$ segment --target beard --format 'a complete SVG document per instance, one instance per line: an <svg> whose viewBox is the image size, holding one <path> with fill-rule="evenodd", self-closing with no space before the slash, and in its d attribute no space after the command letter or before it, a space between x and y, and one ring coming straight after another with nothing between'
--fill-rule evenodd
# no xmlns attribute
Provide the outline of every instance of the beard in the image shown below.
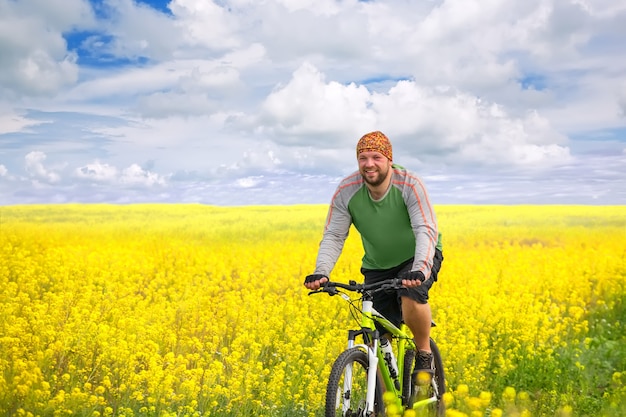
<svg viewBox="0 0 626 417"><path fill-rule="evenodd" d="M376 173L377 171L378 175L377 177L373 178L368 177L368 176L364 170L360 172L363 179L366 183L370 185L375 187L380 185L384 182L388 175L389 169L390 168L387 168L383 170L378 170L377 168Z"/></svg>

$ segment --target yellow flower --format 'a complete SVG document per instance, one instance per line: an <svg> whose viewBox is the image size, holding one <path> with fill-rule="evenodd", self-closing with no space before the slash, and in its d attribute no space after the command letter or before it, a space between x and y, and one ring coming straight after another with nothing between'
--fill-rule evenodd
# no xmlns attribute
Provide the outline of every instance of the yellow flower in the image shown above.
<svg viewBox="0 0 626 417"><path fill-rule="evenodd" d="M448 409L454 402L454 395L450 392L446 392L445 394L444 392L443 399L444 403Z"/></svg>
<svg viewBox="0 0 626 417"><path fill-rule="evenodd" d="M572 417L573 413L573 410L571 406L567 405L564 406L558 409L557 413L557 417Z"/></svg>
<svg viewBox="0 0 626 417"><path fill-rule="evenodd" d="M396 397L393 392L389 391L385 391L383 395L383 400L385 403L386 404L392 404L396 402Z"/></svg>
<svg viewBox="0 0 626 417"><path fill-rule="evenodd" d="M503 410L499 408L493 408L495 409L491 410L491 417L502 417L503 415Z"/></svg>
<svg viewBox="0 0 626 417"><path fill-rule="evenodd" d="M459 398L463 398L469 395L469 386L466 384L461 384L457 387L456 394Z"/></svg>
<svg viewBox="0 0 626 417"><path fill-rule="evenodd" d="M56 206L0 206L0 305L5 322L0 337L0 393L0 411L19 405L25 414L44 415L55 409L58 415L87 414L96 407L99 415L188 415L220 415L242 410L251 415L319 414L324 405L326 384L333 360L345 349L347 330L358 327L341 297L307 296L301 280L313 267L327 212L327 206L225 207L198 205L62 205ZM588 315L613 317L626 288L624 256L626 213L622 206L532 206L482 207L436 206L446 259L438 281L431 291L431 305L437 326L431 330L443 357L448 387L457 387L444 395L449 417L485 414L498 395L510 413L536 412L525 386L512 386L491 395L488 386L502 386L505 377L525 370L518 366L533 358L549 361L562 350L574 358L581 358L594 348ZM352 230L331 276L335 281L361 280L362 243L357 232ZM626 390L623 370L617 369L600 401L608 408ZM565 392L546 391L554 401L574 403L575 382L561 381L568 370L555 368L552 377L566 384ZM596 324L615 333L624 330L610 319ZM467 279L467 265L472 265L472 275L489 279ZM591 285L580 285L581 277Z"/></svg>
<svg viewBox="0 0 626 417"><path fill-rule="evenodd" d="M505 388L502 395L503 399L508 402L512 402L515 401L516 396L516 392L515 388L509 386Z"/></svg>
<svg viewBox="0 0 626 417"><path fill-rule="evenodd" d="M492 397L492 393L487 391L481 391L479 395L479 398L481 402L482 407L485 408L490 404Z"/></svg>

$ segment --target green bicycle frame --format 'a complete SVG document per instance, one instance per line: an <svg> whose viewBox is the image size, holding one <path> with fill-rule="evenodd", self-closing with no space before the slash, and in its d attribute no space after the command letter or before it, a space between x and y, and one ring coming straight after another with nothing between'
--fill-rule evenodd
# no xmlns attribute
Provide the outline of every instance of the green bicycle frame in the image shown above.
<svg viewBox="0 0 626 417"><path fill-rule="evenodd" d="M368 354L370 366L368 373L368 397L366 400L369 408L373 408L376 376L377 368L386 390L393 393L397 406L402 407L402 402L403 384L402 377L404 370L404 360L407 350L416 348L413 339L408 333L408 327L403 323L399 328L385 318L373 308L373 302L368 300L363 300L361 326L361 331L357 332L351 331L349 338L348 349L355 346L354 340L356 335L360 333L364 335L367 333L371 339L371 343L360 345L365 349ZM396 340L397 352L396 362L398 369L398 373L397 377L399 380L398 389L386 364L382 351L379 347L379 333L375 326L375 322L379 323L386 331L392 335L392 340ZM384 365L378 366L379 363Z"/></svg>
<svg viewBox="0 0 626 417"><path fill-rule="evenodd" d="M370 366L368 372L368 390L366 399L368 411L373 411L377 372L378 370L386 391L394 393L395 405L402 408L404 364L407 350L416 350L416 346L412 337L408 332L408 326L403 323L397 327L373 308L373 302L369 300L363 300L360 331L350 331L348 348L355 347L355 336L361 333L366 341L366 333L370 339L370 344L359 345L364 348L368 355ZM397 355L395 359L397 363L399 384L397 386L385 361L382 350L379 346L379 333L376 327L376 322L392 335L392 339L396 344ZM435 396L417 401L413 405L412 409L418 409L436 401Z"/></svg>

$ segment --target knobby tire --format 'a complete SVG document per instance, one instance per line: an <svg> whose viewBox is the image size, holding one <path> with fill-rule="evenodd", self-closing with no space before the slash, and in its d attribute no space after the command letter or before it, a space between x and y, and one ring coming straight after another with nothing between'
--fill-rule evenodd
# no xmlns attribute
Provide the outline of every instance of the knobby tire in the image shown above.
<svg viewBox="0 0 626 417"><path fill-rule="evenodd" d="M361 348L355 347L342 352L336 359L331 370L327 386L325 410L325 417L370 417L364 412L367 390L367 374L369 366L367 354ZM384 415L384 407L382 397L383 390L380 379L377 377L374 410L374 415L371 417ZM344 380L346 369L352 363L352 385L349 390L349 393L344 393ZM350 407L345 414L342 414L342 408L347 395L350 397Z"/></svg>

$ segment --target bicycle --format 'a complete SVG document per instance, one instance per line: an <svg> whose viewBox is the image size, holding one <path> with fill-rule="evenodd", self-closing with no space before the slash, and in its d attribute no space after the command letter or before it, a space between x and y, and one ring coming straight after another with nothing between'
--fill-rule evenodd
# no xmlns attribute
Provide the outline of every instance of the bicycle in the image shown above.
<svg viewBox="0 0 626 417"><path fill-rule="evenodd" d="M412 379L412 367L416 353L416 347L407 325L403 323L397 327L373 308L373 294L379 291L398 290L402 285L401 280L396 278L373 284L361 284L351 281L347 284L328 281L319 289L308 294L326 293L332 296L339 295L349 303L353 317L360 323L359 329L348 331L348 348L338 356L332 367L327 386L325 405L325 417L377 417L386 415L386 408L398 410L424 410L431 416L442 417L446 414L443 399L445 388L445 377L441 355L434 340L430 338L430 345L434 361L434 375L422 385ZM390 339L387 343L376 327L376 322L387 332ZM340 289L361 294L360 298L353 299ZM364 343L355 343L359 335ZM385 350L380 344L389 346ZM361 308L357 305L361 300Z"/></svg>

